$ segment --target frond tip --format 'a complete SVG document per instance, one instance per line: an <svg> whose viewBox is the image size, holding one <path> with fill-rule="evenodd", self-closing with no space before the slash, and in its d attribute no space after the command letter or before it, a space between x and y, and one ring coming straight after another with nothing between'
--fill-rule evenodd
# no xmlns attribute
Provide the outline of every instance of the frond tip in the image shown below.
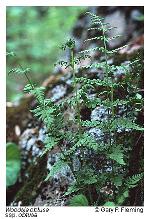
<svg viewBox="0 0 150 219"><path fill-rule="evenodd" d="M32 69L28 68L25 69L21 68L13 68L8 72L8 76L10 74L16 74L20 75L21 74L26 74L27 73Z"/></svg>
<svg viewBox="0 0 150 219"><path fill-rule="evenodd" d="M139 181L142 180L142 179L144 175L144 173L138 173L140 174L136 174L130 177L128 177L125 183L128 188L132 188L136 187Z"/></svg>
<svg viewBox="0 0 150 219"><path fill-rule="evenodd" d="M52 169L51 169L49 174L47 176L45 180L46 181L51 177L53 177L62 170L62 168L66 167L67 165L68 167L67 163L66 163L62 160L58 160L52 167Z"/></svg>

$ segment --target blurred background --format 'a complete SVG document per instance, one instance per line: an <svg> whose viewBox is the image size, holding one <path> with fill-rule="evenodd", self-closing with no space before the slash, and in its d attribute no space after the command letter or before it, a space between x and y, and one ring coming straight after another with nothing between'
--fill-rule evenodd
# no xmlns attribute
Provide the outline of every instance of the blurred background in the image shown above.
<svg viewBox="0 0 150 219"><path fill-rule="evenodd" d="M16 56L7 58L7 73L19 63L25 68L30 68L32 73L32 79L38 86L55 71L54 64L58 60L61 53L59 46L72 36L75 38L76 42L81 41L84 36L84 29L87 23L84 14L87 11L91 11L97 14L100 14L106 18L106 21L117 25L118 32L124 37L119 41L110 47L115 47L127 42L139 36L143 33L144 7L137 6L127 7L118 6L78 7L48 7L44 6L38 7L34 6L30 7L9 7L7 9L7 45L6 52L15 52ZM22 89L26 83L24 77L10 76L7 75L7 101L11 102L18 101L23 95ZM82 45L82 42L78 43Z"/></svg>
<svg viewBox="0 0 150 219"><path fill-rule="evenodd" d="M86 11L87 7L46 7L7 7L7 52L14 52L17 58L11 57L7 58L7 72L12 68L19 62L24 68L31 67L32 74L32 78L35 83L40 85L42 81L48 77L54 69L54 64L57 60L60 52L59 45L61 45L65 40L69 38L72 29L76 22L78 17L81 13ZM15 101L19 99L23 96L22 90L26 82L24 77L9 76L7 75L7 101Z"/></svg>

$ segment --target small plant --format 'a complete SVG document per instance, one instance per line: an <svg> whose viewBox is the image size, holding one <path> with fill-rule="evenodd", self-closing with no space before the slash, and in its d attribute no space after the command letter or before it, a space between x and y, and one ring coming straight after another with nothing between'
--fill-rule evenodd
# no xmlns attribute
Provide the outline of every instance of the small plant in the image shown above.
<svg viewBox="0 0 150 219"><path fill-rule="evenodd" d="M45 144L45 148L42 155L46 153L46 152L50 150L60 141L62 136L58 130L61 130L62 118L62 117L59 110L59 106L58 106L55 104L49 99L45 99L45 87L37 87L32 81L29 76L30 69L28 68L24 69L20 63L16 68L10 70L9 73L10 74L20 74L25 76L27 80L28 84L24 87L24 92L30 94L34 95L35 99L36 97L37 104L36 108L30 111L34 114L35 117L42 121L46 128L47 133L46 136L44 143ZM8 53L6 54L8 55L14 56L16 55L12 52Z"/></svg>
<svg viewBox="0 0 150 219"><path fill-rule="evenodd" d="M21 163L20 152L18 147L15 143L9 142L6 145L6 185L7 187L11 186L15 184L18 178L20 171L21 167Z"/></svg>
<svg viewBox="0 0 150 219"><path fill-rule="evenodd" d="M37 101L37 107L30 111L37 117L42 120L46 128L47 132L45 140L45 147L43 154L51 150L57 145L60 149L60 155L58 160L53 166L46 179L47 180L52 177L62 169L62 167L69 165L75 178L74 182L68 189L65 195L74 195L70 201L70 205L80 205L84 206L91 205L121 205L125 202L129 195L129 189L137 186L139 181L143 178L143 173L139 173L128 177L128 165L133 142L131 136L134 131L143 132L143 128L136 123L136 117L132 110L139 112L143 104L143 98L138 94L137 85L132 83L130 75L135 66L140 68L139 60L137 59L118 66L117 65L109 64L108 59L116 54L123 47L110 50L107 47L107 43L113 39L120 37L119 35L109 38L106 33L114 28L107 23L104 23L104 19L89 12L87 14L91 19L91 26L87 31L96 31L99 35L85 40L85 44L91 41L99 41L100 47L85 50L76 55L75 52L75 41L71 39L61 46L61 50L69 50L69 59L66 61L60 61L56 64L66 68L70 68L72 72L72 84L74 91L73 96L68 99L64 99L61 103L56 104L49 99L45 99L44 91L44 87L36 87L28 77L28 70L24 70L23 67L14 69L10 72L22 73L26 76L28 83L24 89L25 92L33 94ZM93 110L98 107L103 110L105 117L98 120L82 120L81 112L82 108ZM89 78L85 71L93 68L102 70L103 74L102 79L98 78ZM63 113L67 106L75 110L75 118L71 121L65 121ZM100 53L99 62L93 62L91 54L94 50ZM126 76L121 80L115 79L115 74L118 70ZM95 138L91 131L93 129L100 133L99 137ZM87 60L91 63L87 65L82 65L82 61ZM107 172L107 165L111 169ZM76 127L70 131L71 126ZM123 111L121 116L118 112ZM78 161L76 166L74 161Z"/></svg>
<svg viewBox="0 0 150 219"><path fill-rule="evenodd" d="M87 199L84 195L80 194L81 195L77 195L72 198L69 202L69 206L88 206L89 204L88 205L88 200Z"/></svg>

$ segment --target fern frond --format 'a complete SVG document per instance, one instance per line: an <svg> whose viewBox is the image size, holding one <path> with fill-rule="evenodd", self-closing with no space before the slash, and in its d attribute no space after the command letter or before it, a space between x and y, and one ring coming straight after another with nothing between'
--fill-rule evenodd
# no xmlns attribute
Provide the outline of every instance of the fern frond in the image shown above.
<svg viewBox="0 0 150 219"><path fill-rule="evenodd" d="M111 124L111 128L110 128L113 132L113 130L117 130L118 128L125 129L130 129L139 131L143 131L144 129L145 128L141 127L135 123L135 122L128 118L117 118L113 120Z"/></svg>
<svg viewBox="0 0 150 219"><path fill-rule="evenodd" d="M99 146L99 145L92 136L87 133L84 133L79 140L75 145L76 147L80 147L83 146L87 148L92 149L96 151L98 150Z"/></svg>
<svg viewBox="0 0 150 219"><path fill-rule="evenodd" d="M136 187L139 181L143 179L144 173L140 173L138 174L137 174L127 178L125 182L125 184L128 188L132 188Z"/></svg>
<svg viewBox="0 0 150 219"><path fill-rule="evenodd" d="M51 99L44 99L44 106L47 107L48 106L49 107L53 107L54 104Z"/></svg>
<svg viewBox="0 0 150 219"><path fill-rule="evenodd" d="M45 92L44 94L45 88L46 87L35 87L31 84L27 84L24 88L24 92L26 93L30 93L34 95L37 101L40 105L44 105L45 97Z"/></svg>
<svg viewBox="0 0 150 219"><path fill-rule="evenodd" d="M50 172L47 176L45 180L46 181L51 177L53 177L61 171L64 167L68 166L68 164L62 160L58 160L52 167L52 170L51 168Z"/></svg>
<svg viewBox="0 0 150 219"><path fill-rule="evenodd" d="M126 190L124 191L116 197L117 203L117 205L120 205L118 206L122 205L129 196L129 192L130 191Z"/></svg>
<svg viewBox="0 0 150 219"><path fill-rule="evenodd" d="M42 105L44 104L45 94L46 93L44 93L46 88L44 87L38 87L36 88L32 91L32 92L34 96L35 96L38 103Z"/></svg>
<svg viewBox="0 0 150 219"><path fill-rule="evenodd" d="M72 65L68 62L63 60L60 61L59 61L53 65L55 66L60 65L61 67L65 67L66 70L69 66L70 66Z"/></svg>
<svg viewBox="0 0 150 219"><path fill-rule="evenodd" d="M85 127L92 127L92 128L96 127L102 129L104 132L108 130L108 129L112 132L116 130L117 131L119 129L126 130L124 129L132 130L143 131L144 129L145 128L141 127L131 120L126 118L113 118L113 121L112 119L109 121L82 121L82 126Z"/></svg>
<svg viewBox="0 0 150 219"><path fill-rule="evenodd" d="M68 192L65 192L64 196L66 196L76 192L80 190L80 187L74 183L73 185L69 186L68 190L66 191Z"/></svg>
<svg viewBox="0 0 150 219"><path fill-rule="evenodd" d="M105 42L109 42L110 41L121 37L121 35L117 35L112 37L107 37L104 35L102 36L89 38L89 39L84 40L84 42L96 40L99 40L104 41L105 39ZM115 52L118 50L116 49L113 51ZM125 47L124 45L123 49ZM121 50L121 47L120 48ZM100 47L100 49L101 49L101 48ZM118 49L119 51L119 48ZM109 52L108 53L109 55Z"/></svg>
<svg viewBox="0 0 150 219"><path fill-rule="evenodd" d="M93 20L95 19L100 21L103 20L105 19L101 17L94 14L90 12L86 12L87 15L90 15L92 21Z"/></svg>
<svg viewBox="0 0 150 219"><path fill-rule="evenodd" d="M66 48L73 49L75 46L75 41L73 39L69 39L68 41L67 39L67 42L61 46L60 45L60 49L64 50L68 49Z"/></svg>
<svg viewBox="0 0 150 219"><path fill-rule="evenodd" d="M20 68L13 68L7 73L10 74L15 74L13 73L20 75L20 74L24 74L30 72L31 69L29 68L24 69Z"/></svg>
<svg viewBox="0 0 150 219"><path fill-rule="evenodd" d="M91 16L91 22L94 23L99 23L103 21L104 21L105 18L98 16Z"/></svg>
<svg viewBox="0 0 150 219"><path fill-rule="evenodd" d="M111 153L107 155L108 157L109 158L116 161L117 163L121 165L125 165L126 163L124 161L124 155L123 150L120 145L116 146L113 145L112 153Z"/></svg>
<svg viewBox="0 0 150 219"><path fill-rule="evenodd" d="M86 84L95 86L110 87L119 88L117 87L122 87L122 84L117 82L113 82L112 84L112 80L111 77L106 78L108 79L104 78L103 80L97 79L89 79L82 77L74 79L77 81L75 82L78 82Z"/></svg>
<svg viewBox="0 0 150 219"><path fill-rule="evenodd" d="M89 31L95 30L107 32L113 30L111 29L116 29L118 27L110 27L108 28L107 26L106 30L103 26L103 28L101 27L93 27L86 29Z"/></svg>
<svg viewBox="0 0 150 219"><path fill-rule="evenodd" d="M12 52L6 52L6 56L16 56L14 52L10 51Z"/></svg>
<svg viewBox="0 0 150 219"><path fill-rule="evenodd" d="M102 40L103 41L105 37L103 36L99 36L101 37L95 37L84 40L84 42L86 42L96 40ZM101 49L101 48L100 47L100 49Z"/></svg>
<svg viewBox="0 0 150 219"><path fill-rule="evenodd" d="M51 150L59 143L60 139L60 138L55 137L51 136L53 135L47 134L44 140L44 144L45 146L41 156L43 156L46 152Z"/></svg>
<svg viewBox="0 0 150 219"><path fill-rule="evenodd" d="M104 47L96 47L89 49L80 51L79 54L82 53L80 54L84 53L87 53L92 52L97 50L98 51L104 51L105 50Z"/></svg>
<svg viewBox="0 0 150 219"><path fill-rule="evenodd" d="M31 110L30 110L34 115L34 116L38 117L41 121L43 121L47 128L48 129L52 128L54 125L55 118L54 117L54 113L56 109L52 107L44 107L43 109L43 105L41 108L41 106L37 106L35 109Z"/></svg>
<svg viewBox="0 0 150 219"><path fill-rule="evenodd" d="M108 126L108 122L104 121L106 122L95 121L91 121L87 120L86 121L82 121L82 126L85 127L94 128L95 127L99 128L103 130L107 130Z"/></svg>
<svg viewBox="0 0 150 219"><path fill-rule="evenodd" d="M92 22L92 25L100 25L104 27L102 28L106 27L110 27L110 23L104 23L100 21L95 21L97 22Z"/></svg>
<svg viewBox="0 0 150 219"><path fill-rule="evenodd" d="M74 61L75 64L80 64L81 62L82 61L88 58L92 58L90 57L92 56L84 54L82 55L81 55L75 58Z"/></svg>
<svg viewBox="0 0 150 219"><path fill-rule="evenodd" d="M111 50L107 50L106 53L108 54L112 54L116 53L122 49L127 47L129 45L124 45L124 46Z"/></svg>
<svg viewBox="0 0 150 219"><path fill-rule="evenodd" d="M31 84L27 84L27 86L26 84L23 90L25 93L32 93L33 89L32 85Z"/></svg>
<svg viewBox="0 0 150 219"><path fill-rule="evenodd" d="M106 37L107 41L108 42L115 39L122 37L121 35L115 35L117 36L110 37Z"/></svg>
<svg viewBox="0 0 150 219"><path fill-rule="evenodd" d="M97 182L98 178L93 169L88 166L87 166L83 169L82 169L79 171L78 172L76 176L79 187L83 187L89 185L95 184Z"/></svg>

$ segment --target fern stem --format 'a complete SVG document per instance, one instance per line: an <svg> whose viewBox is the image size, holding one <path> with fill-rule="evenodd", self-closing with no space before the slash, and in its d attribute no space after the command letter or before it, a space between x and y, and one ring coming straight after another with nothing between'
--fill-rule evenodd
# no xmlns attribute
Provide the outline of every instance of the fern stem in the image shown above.
<svg viewBox="0 0 150 219"><path fill-rule="evenodd" d="M108 78L108 62L107 51L106 38L105 33L105 29L102 22L100 21L102 27L103 37L104 50L105 60L105 72L106 76L107 88L107 99L108 103L110 101L109 98L109 93ZM108 126L109 134L109 141L111 147L111 132L109 127ZM108 107L108 119L109 121L110 110ZM113 90L111 90L111 97L113 101ZM111 110L113 111L112 108ZM113 89L113 86L112 87Z"/></svg>
<svg viewBox="0 0 150 219"><path fill-rule="evenodd" d="M111 106L112 113L112 117L114 120L114 115L115 115L114 111L114 107L113 103L114 99L114 91L113 84L113 80L112 80L111 93L111 98L112 108Z"/></svg>
<svg viewBox="0 0 150 219"><path fill-rule="evenodd" d="M113 79L112 80L112 84L110 94L111 92L111 96L109 101L109 92L108 81L109 77L108 72L109 74L108 69L108 63L107 50L106 39L104 27L102 21L101 23L103 34L103 40L104 46L105 62L105 71L106 75L107 87L107 101L109 102L111 99L111 106L112 120L114 120L114 114L115 116L113 103L114 99L114 94ZM109 127L108 126L109 132L109 139L110 149L112 145L111 138L111 132ZM111 163L112 169L112 173L114 176L114 163L112 159ZM110 115L109 107L108 109L108 121L109 119L109 113ZM116 141L116 133L114 133L114 138ZM96 204L98 204L99 198L99 196L97 202Z"/></svg>
<svg viewBox="0 0 150 219"><path fill-rule="evenodd" d="M100 20L100 22L102 27L103 37L104 50L105 60L105 69L107 84L107 99L109 102L109 96L108 95L109 91L108 82L108 59L106 51L107 51L106 40L105 41L106 38L103 24Z"/></svg>
<svg viewBox="0 0 150 219"><path fill-rule="evenodd" d="M76 102L76 112L77 116L78 128L79 134L81 137L81 125L80 114L80 110L78 109L80 109L79 105L78 96L77 88L77 84L75 79L76 79L75 71L74 56L74 51L75 50L71 49L71 65L73 72L73 81L75 94Z"/></svg>
<svg viewBox="0 0 150 219"><path fill-rule="evenodd" d="M25 76L32 87L33 90L34 88L34 86L32 82L29 78L26 72L25 74L24 72Z"/></svg>
<svg viewBox="0 0 150 219"><path fill-rule="evenodd" d="M34 86L31 80L27 74L26 71L24 74L26 78L30 85L31 85L32 89L34 89ZM22 70L24 70L21 64L19 62L18 64Z"/></svg>

